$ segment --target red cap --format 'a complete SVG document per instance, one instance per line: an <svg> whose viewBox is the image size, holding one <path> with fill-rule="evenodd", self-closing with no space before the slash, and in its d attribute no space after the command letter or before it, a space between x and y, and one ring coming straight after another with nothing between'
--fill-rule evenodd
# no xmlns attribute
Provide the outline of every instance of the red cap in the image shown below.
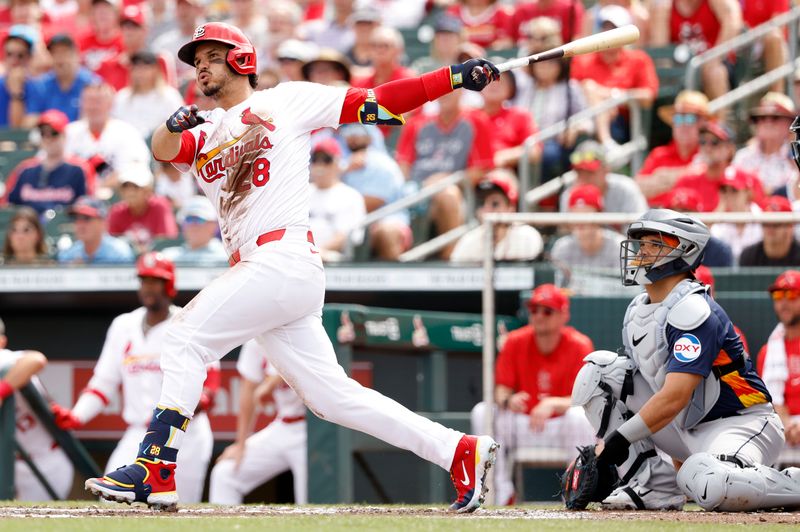
<svg viewBox="0 0 800 532"><path fill-rule="evenodd" d="M488 173L482 181L477 185L476 189L479 191L490 191L493 189L499 189L512 205L516 205L518 198L518 192L516 184L513 180L503 177L502 173L495 171Z"/></svg>
<svg viewBox="0 0 800 532"><path fill-rule="evenodd" d="M314 143L312 149L312 153L320 152L324 152L336 157L341 156L341 149L337 141L330 137L319 140Z"/></svg>
<svg viewBox="0 0 800 532"><path fill-rule="evenodd" d="M733 137L732 131L726 124L719 122L712 121L708 121L701 127L701 132L707 132L711 134L717 138L723 141L730 141Z"/></svg>
<svg viewBox="0 0 800 532"><path fill-rule="evenodd" d="M581 184L574 187L569 195L568 206L570 209L574 207L591 207L598 211L603 211L603 198L600 189L594 185L590 184Z"/></svg>
<svg viewBox="0 0 800 532"><path fill-rule="evenodd" d="M786 270L778 276L773 284L768 289L770 292L778 290L800 290L800 271L796 270Z"/></svg>
<svg viewBox="0 0 800 532"><path fill-rule="evenodd" d="M55 109L51 109L42 113L39 117L37 124L39 126L45 125L50 127L58 133L63 133L69 121L69 119L66 114L59 110Z"/></svg>
<svg viewBox="0 0 800 532"><path fill-rule="evenodd" d="M786 197L774 195L769 197L765 200L763 210L766 212L792 212L792 207L790 201Z"/></svg>
<svg viewBox="0 0 800 532"><path fill-rule="evenodd" d="M146 27L146 18L145 13L141 6L136 4L130 4L123 9L120 18L120 23L131 22L141 27Z"/></svg>
<svg viewBox="0 0 800 532"><path fill-rule="evenodd" d="M561 312L565 312L569 310L569 300L564 292L553 284L542 284L534 289L531 297L528 303L529 308L536 306L543 306Z"/></svg>
<svg viewBox="0 0 800 532"><path fill-rule="evenodd" d="M698 212L702 204L702 198L698 192L694 189L686 187L682 187L674 190L670 195L668 204L668 208L678 211L685 212Z"/></svg>
<svg viewBox="0 0 800 532"><path fill-rule="evenodd" d="M707 286L714 288L715 280L711 271L709 268L703 265L699 265L694 272L695 278L702 283Z"/></svg>
<svg viewBox="0 0 800 532"><path fill-rule="evenodd" d="M744 190L748 188L748 180L746 175L735 168L730 166L725 169L723 176L719 182L719 187L728 186L738 190Z"/></svg>

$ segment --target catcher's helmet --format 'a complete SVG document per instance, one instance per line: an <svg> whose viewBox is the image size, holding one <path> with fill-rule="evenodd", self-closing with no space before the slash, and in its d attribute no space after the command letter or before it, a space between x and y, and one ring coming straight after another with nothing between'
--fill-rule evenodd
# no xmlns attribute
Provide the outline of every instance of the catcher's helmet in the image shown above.
<svg viewBox="0 0 800 532"><path fill-rule="evenodd" d="M701 262L705 248L710 237L709 229L699 220L669 209L653 209L646 212L628 227L626 240L621 243L620 257L622 282L625 286L650 284L666 277L684 272L693 272ZM641 238L646 235L656 235L661 237L660 252L654 257L646 257L646 262L639 253Z"/></svg>
<svg viewBox="0 0 800 532"><path fill-rule="evenodd" d="M151 277L165 280L165 292L168 297L173 298L178 294L175 285L175 268L174 263L159 252L146 252L138 260L136 265L138 277Z"/></svg>
<svg viewBox="0 0 800 532"><path fill-rule="evenodd" d="M195 51L198 45L205 41L212 41L221 43L230 47L227 57L227 62L233 70L239 74L246 75L257 73L256 54L253 45L240 29L228 24L219 22L211 22L197 27L190 42L182 46L178 52L178 59L194 67Z"/></svg>

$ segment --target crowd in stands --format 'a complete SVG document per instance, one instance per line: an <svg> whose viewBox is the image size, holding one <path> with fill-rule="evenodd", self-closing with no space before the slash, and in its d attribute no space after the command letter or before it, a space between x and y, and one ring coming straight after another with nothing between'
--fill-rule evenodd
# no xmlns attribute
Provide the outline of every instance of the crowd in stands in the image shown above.
<svg viewBox="0 0 800 532"><path fill-rule="evenodd" d="M224 251L215 237L205 238L215 218L195 197L199 192L190 175L152 159L148 146L151 133L184 102L209 110L215 103L196 88L193 69L177 59L177 50L203 21L222 20L242 28L258 50L259 90L290 80L369 88L479 56L497 59L545 51L581 36L630 24L638 25L642 37L635 45L567 59L546 61L507 72L480 94L457 91L408 114L402 127L371 128L355 125L316 133L311 158L311 224L326 261L349 260L360 247L371 260L397 260L414 245L465 226L486 212L515 210L526 198L516 175L524 163L536 167L542 183L566 173L576 179L557 196L540 202L539 209L567 212L641 212L649 206L692 211L752 212L797 210L798 171L789 156L789 126L797 110L784 78L776 81L748 108L749 123L735 122L731 108L712 113L712 101L736 85L743 61L758 61L766 71L784 64L788 56L787 31L770 31L745 57L733 53L705 63L699 75L701 90L682 90L665 101L652 50L667 49L681 62L715 47L791 8L789 0L600 0L588 2L569 0L11 0L0 2L0 129L29 129L35 151L15 167L2 168L0 211L31 207L40 219L34 256L9 221L2 260L7 264L128 261L150 249L186 248L186 256L225 264ZM499 260L542 260L609 268L617 229L585 225L542 235L533 228L501 227L495 236ZM796 265L796 241L776 226L717 224L712 230L715 240L707 262L711 266ZM648 146L643 166L632 176L630 166L619 167L621 147L631 140L632 109L624 105L583 121L570 121L563 131L540 142L525 142L533 135L627 90L637 90L636 103L654 124L667 124L667 144ZM444 187L427 199L365 226L364 216L463 170L464 182ZM464 263L480 259L475 231L442 247L435 258ZM46 228L55 211L68 217L64 236ZM20 210L19 224L30 225L30 210ZM478 199L476 212L467 211L472 196Z"/></svg>

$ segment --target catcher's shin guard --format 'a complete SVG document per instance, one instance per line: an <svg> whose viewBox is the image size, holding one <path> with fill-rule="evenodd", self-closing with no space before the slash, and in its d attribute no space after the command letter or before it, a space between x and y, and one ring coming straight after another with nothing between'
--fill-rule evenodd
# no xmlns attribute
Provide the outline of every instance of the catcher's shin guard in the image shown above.
<svg viewBox="0 0 800 532"><path fill-rule="evenodd" d="M678 485L686 496L692 499L705 510L732 511L748 511L779 508L800 508L800 480L793 478L792 469L782 471L760 464L747 466L730 459L721 459L707 452L693 454L685 461L677 475Z"/></svg>

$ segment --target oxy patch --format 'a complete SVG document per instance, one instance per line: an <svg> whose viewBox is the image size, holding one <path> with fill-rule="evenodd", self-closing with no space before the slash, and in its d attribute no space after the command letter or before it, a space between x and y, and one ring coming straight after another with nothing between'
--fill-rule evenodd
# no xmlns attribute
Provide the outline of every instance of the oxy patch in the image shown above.
<svg viewBox="0 0 800 532"><path fill-rule="evenodd" d="M701 355L702 345L699 339L695 336L691 334L685 333L676 341L673 347L673 356L679 361L685 363L691 362L695 360Z"/></svg>

